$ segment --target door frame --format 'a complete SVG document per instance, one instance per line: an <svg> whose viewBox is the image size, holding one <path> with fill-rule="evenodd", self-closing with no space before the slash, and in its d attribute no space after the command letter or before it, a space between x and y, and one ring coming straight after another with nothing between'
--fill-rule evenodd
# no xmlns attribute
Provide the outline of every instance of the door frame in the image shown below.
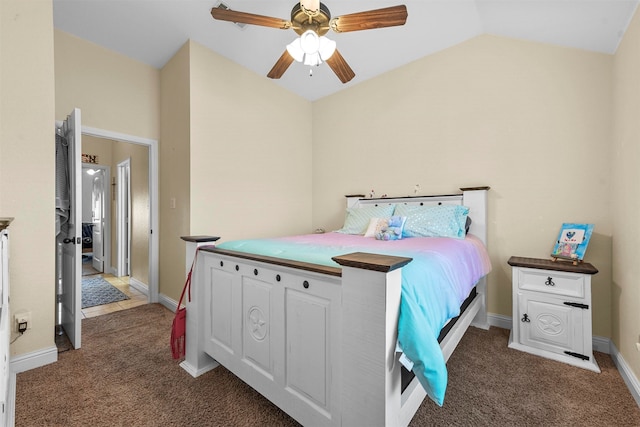
<svg viewBox="0 0 640 427"><path fill-rule="evenodd" d="M158 141L153 139L139 137L131 135L85 126L81 126L82 134L109 140L141 145L148 147L149 151L149 221L150 226L149 235L149 268L148 303L157 303L159 300L159 286L158 284L159 272L159 204Z"/></svg>
<svg viewBox="0 0 640 427"><path fill-rule="evenodd" d="M128 158L117 164L117 192L117 212L116 217L117 239L117 276L130 276L131 270L130 259L131 261L131 163L131 158Z"/></svg>
<svg viewBox="0 0 640 427"><path fill-rule="evenodd" d="M104 224L103 231L103 272L107 273L111 265L111 192L109 188L111 179L111 167L106 165L82 163L83 174L85 169L99 169L103 172L104 176L102 192L103 192L103 220ZM84 183L83 185L83 193L84 191Z"/></svg>

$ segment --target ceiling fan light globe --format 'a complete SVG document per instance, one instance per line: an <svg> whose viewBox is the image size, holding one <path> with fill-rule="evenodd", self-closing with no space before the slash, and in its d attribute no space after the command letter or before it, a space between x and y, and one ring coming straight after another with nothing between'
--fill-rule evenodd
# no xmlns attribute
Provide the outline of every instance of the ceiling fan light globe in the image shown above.
<svg viewBox="0 0 640 427"><path fill-rule="evenodd" d="M305 53L302 48L300 38L296 38L294 41L287 45L286 49L287 51L295 61L300 62L304 60Z"/></svg>
<svg viewBox="0 0 640 427"><path fill-rule="evenodd" d="M314 53L304 55L304 65L311 66L317 66L321 64L322 60L318 52L314 52Z"/></svg>
<svg viewBox="0 0 640 427"><path fill-rule="evenodd" d="M312 30L306 30L300 37L300 41L301 47L305 54L310 54L317 53L320 46L320 41L318 35Z"/></svg>
<svg viewBox="0 0 640 427"><path fill-rule="evenodd" d="M336 42L322 35L319 42L319 48L318 52L322 60L325 61L329 59L332 56L336 49Z"/></svg>

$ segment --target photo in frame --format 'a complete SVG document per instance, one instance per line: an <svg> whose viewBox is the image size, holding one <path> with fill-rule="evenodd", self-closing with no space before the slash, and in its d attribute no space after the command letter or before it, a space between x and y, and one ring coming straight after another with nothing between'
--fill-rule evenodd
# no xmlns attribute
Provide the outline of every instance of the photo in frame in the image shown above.
<svg viewBox="0 0 640 427"><path fill-rule="evenodd" d="M565 223L561 227L559 234L552 251L551 256L554 259L564 259L577 262L583 260L587 247L593 231L594 224Z"/></svg>

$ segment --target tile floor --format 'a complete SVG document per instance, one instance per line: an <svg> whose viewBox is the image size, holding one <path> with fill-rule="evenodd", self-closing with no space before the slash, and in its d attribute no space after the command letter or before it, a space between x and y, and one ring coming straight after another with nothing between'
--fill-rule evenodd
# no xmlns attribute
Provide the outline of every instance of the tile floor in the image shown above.
<svg viewBox="0 0 640 427"><path fill-rule="evenodd" d="M99 306L96 306L82 309L83 318L88 318L131 308L138 306L147 304L147 296L129 285L129 276L117 277L110 274L102 274L94 276L96 277L102 276L107 281L131 298L130 299Z"/></svg>

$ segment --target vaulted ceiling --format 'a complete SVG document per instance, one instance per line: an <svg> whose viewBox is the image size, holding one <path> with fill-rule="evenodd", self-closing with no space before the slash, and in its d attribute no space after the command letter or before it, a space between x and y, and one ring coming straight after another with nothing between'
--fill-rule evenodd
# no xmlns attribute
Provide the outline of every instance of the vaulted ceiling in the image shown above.
<svg viewBox="0 0 640 427"><path fill-rule="evenodd" d="M345 33L328 32L327 36L336 41L340 52L356 74L355 79L343 85L325 63L315 68L311 77L307 66L295 62L276 83L309 100L318 99L428 55L442 50L482 34L490 34L610 54L614 54L640 0L358 0L323 0L333 17L402 4L407 6L408 18L404 26ZM158 68L162 67L188 39L195 41L264 77L297 34L292 31L249 25L242 28L234 23L214 20L210 13L211 8L219 4L219 0L54 0L54 27ZM232 10L274 17L288 20L295 0L222 0Z"/></svg>

